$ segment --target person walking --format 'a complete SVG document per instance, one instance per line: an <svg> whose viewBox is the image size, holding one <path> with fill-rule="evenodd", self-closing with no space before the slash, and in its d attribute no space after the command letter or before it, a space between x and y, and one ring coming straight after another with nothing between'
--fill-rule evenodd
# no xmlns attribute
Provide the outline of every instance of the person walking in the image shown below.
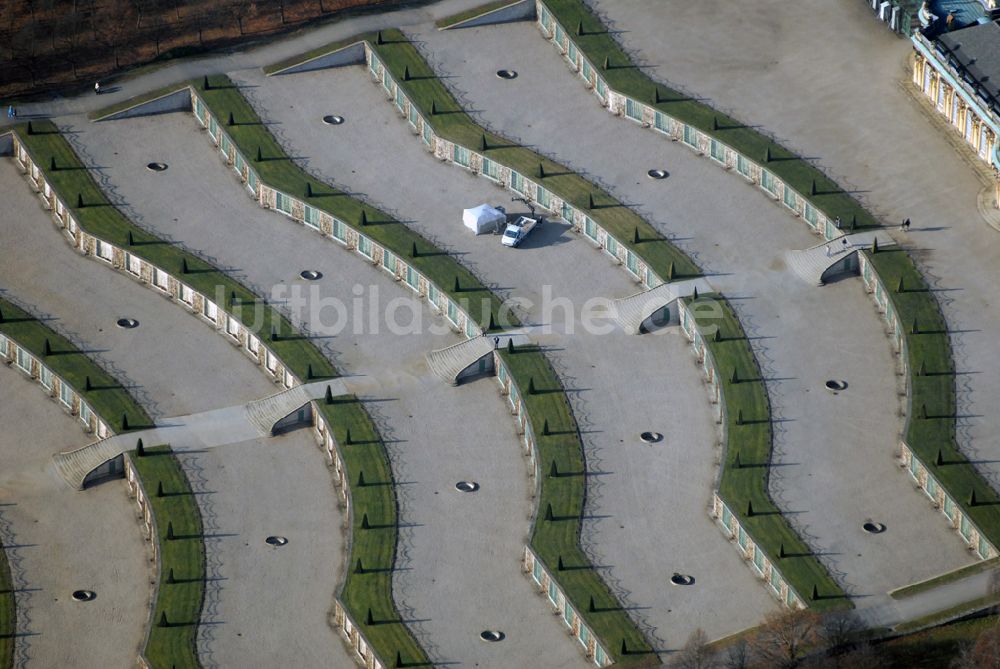
<svg viewBox="0 0 1000 669"><path fill-rule="evenodd" d="M9 105L7 111L7 119L11 119L15 117L14 107L11 105Z"/></svg>
<svg viewBox="0 0 1000 669"><path fill-rule="evenodd" d="M95 95L100 95L100 84L99 82L95 82L94 87Z"/></svg>

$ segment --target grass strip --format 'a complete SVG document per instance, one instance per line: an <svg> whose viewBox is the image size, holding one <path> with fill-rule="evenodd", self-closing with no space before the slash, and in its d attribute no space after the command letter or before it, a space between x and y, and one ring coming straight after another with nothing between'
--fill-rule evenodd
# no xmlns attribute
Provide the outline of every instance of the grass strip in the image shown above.
<svg viewBox="0 0 1000 669"><path fill-rule="evenodd" d="M207 295L214 295L218 286L224 296L235 295L237 301L222 300L219 306L248 324L262 322L256 333L265 341L270 339L271 327L280 336L267 342L276 355L299 379L335 378L338 371L310 340L304 337L273 309L265 307L262 318L253 319L259 297L212 265L138 228L107 200L53 124L37 124L29 135L25 124L16 129L37 162L44 167L38 156L51 155L56 156L56 170L46 169L46 176L64 202L73 202L65 193L83 192L85 206L72 211L82 229L122 246L188 282L195 289ZM368 602L373 610L385 613L385 620L401 621L391 597L391 589L379 579L370 579L355 587L344 589L352 596L345 602L355 620L364 630L380 657L390 662L398 651L418 662L426 662L426 655L404 625L370 625L366 623ZM372 502L371 517L380 518L390 506L395 514L395 494L385 449L372 422L356 398L343 397L338 405L350 408L328 409L331 427L351 428L352 439L360 439L374 451L372 473L382 484L371 488L352 484L351 491L355 516L360 520L367 511L367 497L362 494L355 500L356 490L377 490L382 497L380 501ZM364 564L374 564L385 570L384 582L388 583L395 552L396 527L394 522L391 531L377 532L382 537L377 541L362 541L353 535L351 556L354 563L360 558ZM355 482L366 464L348 461L347 472ZM384 638L393 642L381 647L376 640ZM189 273L182 273L185 262ZM132 244L127 244L131 232Z"/></svg>
<svg viewBox="0 0 1000 669"><path fill-rule="evenodd" d="M501 357L516 383L534 431L541 479L535 521L530 542L531 547L556 578L574 609L587 623L617 663L627 666L654 666L658 661L647 640L586 556L579 543L586 493L586 466L581 439L572 410L560 381L546 357L536 345L524 345L500 351ZM623 640L630 653L621 654Z"/></svg>
<svg viewBox="0 0 1000 669"><path fill-rule="evenodd" d="M443 29L448 28L499 9L515 4L521 0L495 0L485 4L466 10L438 19L434 24L439 29Z"/></svg>
<svg viewBox="0 0 1000 669"><path fill-rule="evenodd" d="M950 666L966 644L972 647L981 633L995 627L1000 620L996 614L964 618L934 627L892 638L879 643L876 647L879 652L879 666L888 669L937 669Z"/></svg>
<svg viewBox="0 0 1000 669"><path fill-rule="evenodd" d="M357 43L360 39L360 35L347 38L331 43L326 44L304 53L295 55L262 68L262 71L267 75L272 75L315 59L334 52L352 44Z"/></svg>
<svg viewBox="0 0 1000 669"><path fill-rule="evenodd" d="M894 631L900 633L908 633L934 626L996 606L1000 601L1000 594L989 594L981 597L901 624L895 627Z"/></svg>
<svg viewBox="0 0 1000 669"><path fill-rule="evenodd" d="M1000 509L997 494L960 452L955 437L956 418L955 371L947 328L937 302L907 252L897 248L871 255L875 268L887 288L904 286L888 296L906 329L911 408L906 441L929 470L995 546L1000 545ZM635 66L602 23L582 0L544 0L545 6L595 67L611 89L640 101L693 126L746 155L767 163L767 169L803 194L810 193L810 202L830 217L855 222L855 229L879 227L878 221L838 185L808 163L756 131L698 101L654 82L641 68ZM971 502L975 490L976 504Z"/></svg>
<svg viewBox="0 0 1000 669"><path fill-rule="evenodd" d="M266 305L250 290L217 268L194 255L138 227L110 202L59 130L50 121L34 122L29 133L27 124L16 125L14 130L58 196L68 207L82 230L101 239L125 249L129 254L142 258L181 280L195 290L217 301L219 308L237 318L270 347L296 377L307 380L310 368L315 379L335 376L332 364L279 313Z"/></svg>
<svg viewBox="0 0 1000 669"><path fill-rule="evenodd" d="M1000 546L1000 497L958 447L956 436L957 408L955 386L956 373L947 326L933 293L908 254L897 246L866 253L886 288L887 298L901 323L905 340L910 386L910 407L906 435L907 444L940 485L994 546Z"/></svg>
<svg viewBox="0 0 1000 669"><path fill-rule="evenodd" d="M781 513L770 497L768 483L772 451L772 424L767 390L750 343L730 303L718 293L685 300L715 364L725 408L727 445L718 494L789 584L809 607L819 611L851 605L846 594ZM714 305L711 309L700 308L699 303ZM819 598L813 598L814 589Z"/></svg>
<svg viewBox="0 0 1000 669"><path fill-rule="evenodd" d="M160 577L151 628L143 654L153 667L175 667L179 669L196 669L200 667L196 643L198 626L205 593L206 565L202 520L195 497L183 469L168 445L144 449L146 454L140 457L136 451L129 452L130 459L146 493L155 518L160 564Z"/></svg>
<svg viewBox="0 0 1000 669"><path fill-rule="evenodd" d="M938 304L909 255L900 248L876 255L874 266L887 287L903 286L888 297L906 327L910 384L910 419L907 426L907 443L995 547L1000 544L1000 509L996 492L959 451L955 436L956 409L953 359L947 329ZM747 126L701 102L655 82L635 65L596 15L582 0L544 0L543 4L611 89L695 127L747 156L751 156L801 194L809 194L809 201L831 219L850 221L852 230L880 227L879 221L836 183L800 157Z"/></svg>
<svg viewBox="0 0 1000 669"><path fill-rule="evenodd" d="M992 558L963 567L911 585L905 586L889 592L890 596L895 599L902 599L914 596L934 589L938 587L970 577L974 575L995 569L1000 565L1000 558Z"/></svg>
<svg viewBox="0 0 1000 669"><path fill-rule="evenodd" d="M832 220L840 217L844 222L854 221L855 230L880 226L876 218L860 205L851 195L806 160L743 123L690 96L670 88L651 79L644 68L636 65L615 39L612 33L582 0L543 0L543 4L591 64L598 76L606 82L609 88L692 126L761 164L799 193L809 195L810 201ZM810 195L814 185L816 194Z"/></svg>
<svg viewBox="0 0 1000 669"><path fill-rule="evenodd" d="M398 534L398 509L392 470L385 447L371 420L360 402L351 395L316 401L321 414L334 433L348 478L352 512L351 541L349 559L340 598L381 658L391 666L398 656L404 666L431 666L425 652L403 621L393 601L392 580Z"/></svg>
<svg viewBox="0 0 1000 669"><path fill-rule="evenodd" d="M381 45L377 38L368 43L439 137L482 154L489 159L507 167L532 180L584 213L600 225L651 267L658 268L661 278L668 280L700 276L701 272L692 260L663 236L649 223L610 194L567 167L495 133L485 130L468 115L409 39L400 30L381 30Z"/></svg>
<svg viewBox="0 0 1000 669"><path fill-rule="evenodd" d="M115 114L178 91L187 88L187 82L177 82L154 90L93 111L87 114L88 119L94 121L98 121Z"/></svg>
<svg viewBox="0 0 1000 669"><path fill-rule="evenodd" d="M565 564L574 564L577 568L561 572L560 581L574 607L600 638L615 640L616 646L607 648L625 666L641 666L655 660L647 641L623 609L579 547L579 533L585 495L584 460L582 446L570 406L558 378L545 357L537 348L505 355L516 383L524 390L536 382L549 391L523 397L534 425L539 427L545 423L544 412L552 410L551 426L558 425L557 433L538 436L542 461L556 461L561 470L576 473L542 481L541 510L552 502L567 519L554 522L536 522L531 545L554 573L561 555ZM330 192L331 187L311 179L289 160L282 158L272 162L268 157L285 155L234 85L221 77L210 77L207 92L202 81L198 90L216 118L228 119L231 112L235 123L224 128L244 155L255 156L258 145L264 158L253 165L263 182L288 193L306 193L306 183L312 184L313 194ZM382 223L376 227L389 233L379 238L367 228L363 232L397 253L407 248L405 234L410 231L379 211L391 228ZM448 273L453 275L456 262L421 239L420 256L428 259L419 269L433 279L441 276L440 264L446 264ZM316 205L345 222L357 219L361 206L334 189L341 207ZM380 602L370 594L357 601L347 594L355 580L377 580L365 570L357 575L356 560L352 552L352 570L344 593L364 609ZM377 590L386 590L381 602L391 597L391 580L387 577ZM624 640L631 653L622 655L619 640ZM387 504L384 500L374 508L382 516ZM589 612L590 597L594 597L597 612ZM343 209L343 203L357 207L354 211ZM355 526L360 510L355 506ZM452 284L435 281L444 288ZM496 305L500 300L488 292ZM452 294L459 301L465 297ZM367 207L370 222L372 209Z"/></svg>
<svg viewBox="0 0 1000 669"><path fill-rule="evenodd" d="M767 490L767 466L770 461L772 440L769 403L754 354L729 303L719 296L724 315L723 328L732 337L743 340L740 346L719 346L720 371L738 368L748 383L723 384L727 404L740 405L752 422L741 423L738 430L728 429L730 455L743 451L744 463L757 463L756 467L734 468L727 462L720 484L720 494L730 508L739 514L744 525L789 582L812 607L820 610L847 605L845 593L788 523L771 500ZM413 102L422 109L437 109L439 113L426 116L436 132L447 139L466 146L476 146L473 137L485 138L485 146L499 146L507 142L502 137L488 134L464 112L413 45L398 31L382 31L381 43L372 46ZM664 239L657 253L644 257L651 268L662 277L671 279L698 274L694 263ZM634 240L656 233L639 233L636 222L631 230L637 234L623 234L623 228L610 227L616 222L601 209L588 213L637 253L648 248L646 242ZM517 159L523 160L526 152L538 161L538 154L519 147L511 147L487 151L487 156L518 170ZM586 189L590 182L574 174L563 174L558 177L546 177L542 183L559 196L564 194L550 186L550 179L565 179L574 189ZM637 214L619 204L612 209L617 217L627 214L652 230ZM545 173L569 172L563 166L545 167ZM761 511L743 520L750 504ZM782 544L792 557L780 558ZM819 598L811 601L813 586L817 587ZM740 409L732 409L731 419L736 420Z"/></svg>
<svg viewBox="0 0 1000 669"><path fill-rule="evenodd" d="M132 398L123 385L99 366L69 340L46 326L42 320L7 300L0 298L0 332L16 341L19 346L29 351L43 364L72 387L86 404L105 421L110 429L118 434L122 432L122 418L127 420L128 430L152 428L152 421L143 408ZM46 355L47 346L50 353Z"/></svg>
<svg viewBox="0 0 1000 669"><path fill-rule="evenodd" d="M391 251L424 275L463 309L477 323L485 329L492 323L497 327L510 327L518 325L514 316L501 314L501 301L473 274L455 259L403 223L386 213L310 176L288 156L234 83L224 75L208 76L209 88L205 90L205 80L190 82L201 98L263 183L277 190L304 201L311 207L324 211Z"/></svg>

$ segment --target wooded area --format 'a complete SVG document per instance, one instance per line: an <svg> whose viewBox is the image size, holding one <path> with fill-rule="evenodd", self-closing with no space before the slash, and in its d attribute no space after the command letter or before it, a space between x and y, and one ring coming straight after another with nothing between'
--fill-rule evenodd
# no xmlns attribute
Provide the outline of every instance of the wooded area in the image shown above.
<svg viewBox="0 0 1000 669"><path fill-rule="evenodd" d="M0 98L46 91L78 82L89 84L120 70L153 61L236 44L240 41L286 32L322 16L368 6L402 4L402 0L8 0L0 3Z"/></svg>

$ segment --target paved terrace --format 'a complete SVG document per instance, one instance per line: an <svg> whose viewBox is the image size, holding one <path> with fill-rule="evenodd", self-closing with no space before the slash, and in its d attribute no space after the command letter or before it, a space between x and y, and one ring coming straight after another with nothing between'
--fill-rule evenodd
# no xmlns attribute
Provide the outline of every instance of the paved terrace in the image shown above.
<svg viewBox="0 0 1000 669"><path fill-rule="evenodd" d="M885 591L970 561L937 514L917 496L892 459L901 421L896 363L872 303L857 281L843 281L821 289L804 283L785 266L784 251L810 247L817 242L804 223L794 220L749 185L667 139L613 117L601 108L531 23L453 32L421 31L418 36L453 86L466 93L466 102L497 130L583 168L606 184L621 199L640 208L666 233L673 233L711 274L713 283L733 299L761 360L777 422L772 492L862 608L884 601ZM877 537L864 534L860 525L870 518L886 524L891 532ZM826 379L845 379L849 391L833 396L822 387ZM491 73L502 67L517 70L521 75L514 81L500 80ZM649 168L667 169L671 176L663 183L645 178ZM523 110L533 110L527 122Z"/></svg>
<svg viewBox="0 0 1000 669"><path fill-rule="evenodd" d="M389 446L403 514L395 585L398 605L433 658L471 666L529 665L542 656L550 666L578 666L585 662L520 572L520 558L529 526L531 485L514 424L491 378L454 388L429 373L424 354L461 340L387 274L280 214L257 207L190 113L177 114L94 124L72 120L78 141L113 186L128 195L129 209L146 225L233 268L262 293L286 298L292 289L301 290L306 307L293 314L316 335L318 345L333 351L340 367L371 382L370 391L361 395ZM397 323L407 325L412 309L423 324L416 335L394 335L379 310L392 300L408 306L397 312ZM478 639L483 629L502 629L513 643L492 645ZM474 496L458 492L454 486L460 480L476 480L483 487ZM338 331L336 311L329 304L339 301L347 306L348 326ZM152 160L166 162L170 169L158 174L135 168ZM322 280L307 283L298 277L306 268L323 272ZM169 219L156 215L167 208L174 211ZM356 166L364 163L356 153L351 160ZM433 322L443 334L434 334L429 326Z"/></svg>
<svg viewBox="0 0 1000 669"><path fill-rule="evenodd" d="M997 487L1000 483L1000 443L994 437L1000 429L1000 415L994 409L1000 393L1000 360L995 353L995 333L1000 331L1000 313L995 300L1000 253L1000 238L979 213L978 195L994 183L955 132L942 127L940 115L920 102L924 97L911 86L908 60L912 45L889 34L862 3L817 3L790 5L773 1L760 4L734 24L738 9L721 2L694 5L658 7L601 0L595 4L628 33L628 44L657 69L654 73L709 98L747 123L760 124L802 155L810 156L848 187L858 188L864 201L890 223L912 218L909 234L892 233L915 251L914 257L937 292L950 328L958 371L959 436L966 452Z"/></svg>
<svg viewBox="0 0 1000 669"><path fill-rule="evenodd" d="M503 248L497 235L474 236L461 222L461 209L484 202L504 205L510 213L526 209L510 199L512 194L458 168L435 160L360 66L266 79L252 70L234 75L252 88L245 89L296 155L304 155L310 168L403 213L414 227L457 254L461 261L508 296L531 301L524 322L554 331L546 336L533 327L533 339L543 344L566 387L581 428L591 472L584 537L594 564L611 567L603 572L627 606L642 607L633 613L652 628L664 647L677 648L695 627L702 627L715 638L751 625L777 605L754 579L708 516L707 509L715 475L718 438L711 408L693 353L678 327L645 337L628 336L609 319L600 322L612 331L606 335L587 333L577 319L587 300L626 297L640 289L623 270L554 220L546 223L517 249ZM675 572L695 575L698 584L690 588L671 587L666 579ZM646 429L663 433L665 441L650 447L637 437ZM323 114L342 114L348 122L334 129L321 123ZM542 307L547 294L567 305L546 313ZM531 603L544 610L547 602Z"/></svg>
<svg viewBox="0 0 1000 669"><path fill-rule="evenodd" d="M0 366L0 420L5 428L0 443L0 529L14 579L19 618L18 633L27 635L16 639L15 664L41 667L72 666L84 656L97 667L132 667L145 634L153 572L152 557L123 481L114 481L79 495L52 472L51 455L66 447L81 446L90 439L77 419L66 414L58 403L46 400L43 389L14 367ZM77 589L95 590L98 599L88 603L75 602L70 594ZM101 634L94 634L94 624L100 625Z"/></svg>
<svg viewBox="0 0 1000 669"><path fill-rule="evenodd" d="M243 665L292 657L306 666L325 656L349 662L345 648L327 624L327 614L341 578L344 544L340 529L343 521L332 480L308 430L282 436L281 449L261 439L181 458L199 501L206 530L210 577L203 620L213 624L203 627L199 650L206 665ZM215 407L241 403L273 393L276 387L243 354L210 328L140 284L94 260L79 257L64 240L10 159L0 161L6 208L0 232L0 246L11 250L0 265L0 282L14 296L57 318L51 325L75 335L82 349L99 353L157 418L188 414ZM262 539L278 532L291 540L278 555ZM117 329L114 321L124 316L140 320L137 330ZM122 614L145 625L149 613L123 609ZM45 451L48 457L72 444L59 444ZM94 514L88 527L101 526L103 514ZM88 491L76 495L89 508ZM117 504L132 511L124 495ZM49 461L47 476L56 476Z"/></svg>

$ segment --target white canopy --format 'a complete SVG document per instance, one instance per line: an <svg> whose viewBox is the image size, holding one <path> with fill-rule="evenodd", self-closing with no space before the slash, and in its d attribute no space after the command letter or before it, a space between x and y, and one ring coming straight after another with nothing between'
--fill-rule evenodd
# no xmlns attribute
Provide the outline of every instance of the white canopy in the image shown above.
<svg viewBox="0 0 1000 669"><path fill-rule="evenodd" d="M465 226L475 232L475 234L491 233L497 230L506 220L506 216L504 212L485 204L476 207L464 210L463 215L463 221Z"/></svg>

